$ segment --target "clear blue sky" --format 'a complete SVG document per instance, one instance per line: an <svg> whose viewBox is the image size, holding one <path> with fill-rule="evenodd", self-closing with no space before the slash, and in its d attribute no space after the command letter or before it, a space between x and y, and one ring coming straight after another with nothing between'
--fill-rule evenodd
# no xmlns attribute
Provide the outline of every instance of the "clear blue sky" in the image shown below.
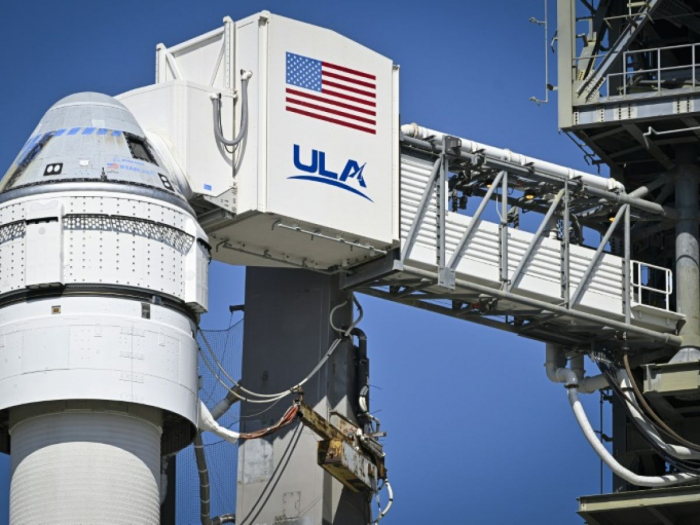
<svg viewBox="0 0 700 525"><path fill-rule="evenodd" d="M335 30L393 59L401 68L401 119L589 171L579 152L566 137L557 133L556 104L538 107L527 100L532 95L543 96L544 71L541 28L527 22L530 16L542 17L542 1L354 1L162 1L5 1L0 4L0 173L5 171L47 108L63 96L80 91L99 91L113 95L154 82L154 46L161 41L169 46L219 26L225 14L237 19L264 9ZM599 492L599 462L582 436L570 412L563 387L550 384L544 376L544 345L461 321L361 296L366 312L363 328L369 333L374 405L387 431L388 468L396 494L395 506L383 524L579 524L575 497ZM208 328L225 327L229 319L227 305L243 301L243 270L213 263L211 312L202 322ZM0 457L0 524L7 521L8 457ZM597 421L597 397L586 402L593 421Z"/></svg>

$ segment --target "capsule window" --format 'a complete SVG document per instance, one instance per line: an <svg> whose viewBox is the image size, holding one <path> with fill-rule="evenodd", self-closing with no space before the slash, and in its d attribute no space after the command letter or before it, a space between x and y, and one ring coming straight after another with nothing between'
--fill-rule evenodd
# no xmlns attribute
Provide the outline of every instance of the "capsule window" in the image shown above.
<svg viewBox="0 0 700 525"><path fill-rule="evenodd" d="M37 136L26 146L24 151L19 155L22 155L21 160L17 161L17 166L11 175L6 175L2 181L1 192L5 192L13 188L15 184L20 178L27 168L37 157L42 150L51 139L55 132L46 132L42 137Z"/></svg>
<svg viewBox="0 0 700 525"><path fill-rule="evenodd" d="M158 165L152 152L150 146L145 138L140 137L129 133L125 133L125 137L129 148L133 158L139 160L151 163L151 164Z"/></svg>
<svg viewBox="0 0 700 525"><path fill-rule="evenodd" d="M46 165L44 172L44 176L58 175L62 174L63 164L64 163L52 163L54 164L50 164Z"/></svg>
<svg viewBox="0 0 700 525"><path fill-rule="evenodd" d="M159 176L161 180L163 185L166 189L170 191L174 191L173 187L169 180L165 175L161 174L159 174Z"/></svg>

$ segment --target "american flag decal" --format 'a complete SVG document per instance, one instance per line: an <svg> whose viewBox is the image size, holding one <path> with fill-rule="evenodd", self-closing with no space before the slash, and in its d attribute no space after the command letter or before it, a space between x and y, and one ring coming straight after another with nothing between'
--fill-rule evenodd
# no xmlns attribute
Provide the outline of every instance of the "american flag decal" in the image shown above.
<svg viewBox="0 0 700 525"><path fill-rule="evenodd" d="M286 57L286 110L294 113L372 134L376 134L376 76L365 72L287 52Z"/></svg>

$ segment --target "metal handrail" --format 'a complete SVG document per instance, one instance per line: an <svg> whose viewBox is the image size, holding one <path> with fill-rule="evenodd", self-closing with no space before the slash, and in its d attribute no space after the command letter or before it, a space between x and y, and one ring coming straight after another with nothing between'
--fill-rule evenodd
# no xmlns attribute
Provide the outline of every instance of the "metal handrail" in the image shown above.
<svg viewBox="0 0 700 525"><path fill-rule="evenodd" d="M631 281L631 286L633 290L633 299L637 297L636 303L648 306L658 307L654 305L645 303L643 299L642 290L646 290L652 292L652 294L659 294L664 296L665 310L670 311L671 309L670 298L673 292L673 278L671 270L663 267L633 260L632 262L633 270L630 275ZM644 269L654 270L660 272L664 275L664 287L660 288L648 285L643 283L643 273Z"/></svg>
<svg viewBox="0 0 700 525"><path fill-rule="evenodd" d="M627 77L651 73L655 74L656 85L654 94L658 96L662 94L662 73L665 72L683 70L690 70L691 74L691 84L690 89L694 91L697 87L696 76L696 69L699 65L696 61L698 43L692 43L690 44L682 44L662 47L628 50L623 53L622 62L623 71L608 74L603 85L606 94L603 98L615 96L620 96L624 98L628 95L628 84ZM663 66L663 53L666 52L681 49L691 49L691 62L687 64ZM628 58L639 54L656 54L656 67L641 69L630 69L631 66L628 62ZM610 85L611 79L623 77L622 86L622 93L618 95L612 95Z"/></svg>

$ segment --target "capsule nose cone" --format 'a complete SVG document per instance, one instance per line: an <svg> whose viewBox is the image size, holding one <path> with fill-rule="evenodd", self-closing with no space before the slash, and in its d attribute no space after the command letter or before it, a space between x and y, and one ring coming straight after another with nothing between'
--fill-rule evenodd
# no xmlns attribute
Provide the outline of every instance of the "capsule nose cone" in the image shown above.
<svg viewBox="0 0 700 525"><path fill-rule="evenodd" d="M88 106L110 108L128 112L128 110L122 103L110 96L105 94L94 92L82 92L67 96L55 103L49 110L49 112L54 110L82 106Z"/></svg>
<svg viewBox="0 0 700 525"><path fill-rule="evenodd" d="M49 132L61 129L72 129L76 127L87 128L91 127L113 129L129 132L141 136L145 135L131 113L123 104L112 97L101 93L91 92L83 92L70 95L60 100L51 107L40 122L36 132Z"/></svg>
<svg viewBox="0 0 700 525"><path fill-rule="evenodd" d="M53 105L42 118L37 127L0 183L0 200L14 198L8 192L21 189L23 195L28 192L65 191L60 188L86 190L97 182L108 191L130 192L142 194L146 191L153 193L154 198L184 200L182 187L160 158L133 115L122 103L107 95L94 92L82 92L65 97Z"/></svg>

